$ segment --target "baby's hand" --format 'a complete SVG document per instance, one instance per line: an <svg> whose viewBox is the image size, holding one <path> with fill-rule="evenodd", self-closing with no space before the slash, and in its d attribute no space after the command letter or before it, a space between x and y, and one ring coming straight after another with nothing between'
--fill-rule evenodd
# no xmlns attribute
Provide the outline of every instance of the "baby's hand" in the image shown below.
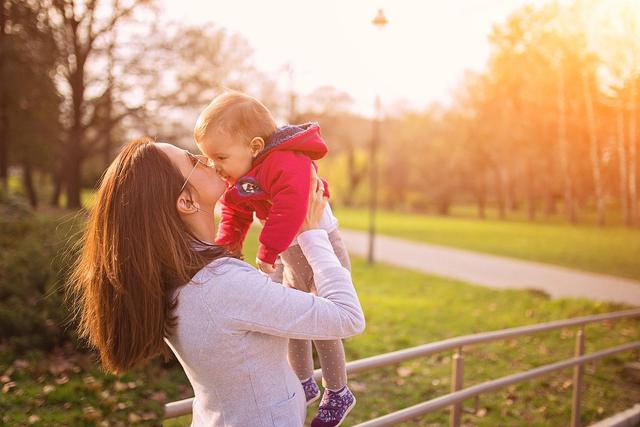
<svg viewBox="0 0 640 427"><path fill-rule="evenodd" d="M225 248L228 253L241 259L245 259L244 258L242 254L242 245L238 243L231 243L233 244L229 244L225 245Z"/></svg>
<svg viewBox="0 0 640 427"><path fill-rule="evenodd" d="M261 259L256 258L256 265L259 270L267 274L270 274L276 271L274 265L269 264L260 260Z"/></svg>

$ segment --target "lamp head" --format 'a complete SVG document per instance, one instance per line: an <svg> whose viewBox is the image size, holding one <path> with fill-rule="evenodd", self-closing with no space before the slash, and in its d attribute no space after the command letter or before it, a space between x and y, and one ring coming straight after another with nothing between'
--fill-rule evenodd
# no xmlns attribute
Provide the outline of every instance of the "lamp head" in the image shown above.
<svg viewBox="0 0 640 427"><path fill-rule="evenodd" d="M373 24L377 27L381 29L382 28L388 23L388 21L384 14L382 9L378 9L377 15L375 17L372 21Z"/></svg>

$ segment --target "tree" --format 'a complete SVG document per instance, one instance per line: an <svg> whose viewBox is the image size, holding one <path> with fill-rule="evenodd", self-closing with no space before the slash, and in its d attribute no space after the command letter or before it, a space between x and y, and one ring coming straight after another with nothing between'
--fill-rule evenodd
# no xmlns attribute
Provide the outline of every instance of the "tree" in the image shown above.
<svg viewBox="0 0 640 427"><path fill-rule="evenodd" d="M2 78L0 80L0 101L2 108L0 115L0 165L3 187L7 189L7 168L10 163L22 168L23 187L32 206L37 206L38 199L33 180L34 169L48 170L50 166L50 147L56 143L59 133L58 112L60 101L54 82L54 76L56 61L56 52L51 33L43 23L45 17L35 1L26 1L2 0L2 32L0 69Z"/></svg>
<svg viewBox="0 0 640 427"><path fill-rule="evenodd" d="M354 100L347 93L331 86L321 86L308 95L299 99L300 111L296 114L298 121L318 121L321 126L322 132L329 145L330 151L329 158L335 162L340 159L341 168L344 168L344 175L340 174L340 180L347 180L341 183L336 180L331 181L333 186L341 186L342 200L345 206L353 206L355 202L355 195L363 182L369 169L363 158L365 145L370 141L371 135L370 121L349 112Z"/></svg>
<svg viewBox="0 0 640 427"><path fill-rule="evenodd" d="M93 132L93 139L91 130L98 120L102 105L109 97L109 88L100 82L108 80L103 71L92 66L99 56L104 53L104 47L111 41L109 37L123 21L131 18L136 10L151 6L153 0L131 0L126 3L114 0L109 4L96 0L90 0L81 3L74 0L52 0L42 2L41 6L48 11L48 23L53 34L57 49L61 56L59 65L60 71L59 79L62 83L60 90L67 101L63 107L64 137L60 153L61 159L61 167L56 177L59 186L64 182L67 198L67 208L79 208L82 171L82 166L98 147L103 135L99 132Z"/></svg>
<svg viewBox="0 0 640 427"><path fill-rule="evenodd" d="M199 112L218 94L227 89L241 90L262 99L261 92L268 84L268 78L251 64L252 51L246 40L239 35L230 33L223 28L210 24L199 26L187 26L176 23L161 23L162 31L152 27L142 43L131 39L127 44L144 43L133 52L144 51L145 55L134 55L128 62L127 75L119 78L127 82L127 91L139 94L141 110L126 122L136 132L161 137L169 141L185 146L193 145L192 131ZM269 99L266 103L270 108L273 100Z"/></svg>

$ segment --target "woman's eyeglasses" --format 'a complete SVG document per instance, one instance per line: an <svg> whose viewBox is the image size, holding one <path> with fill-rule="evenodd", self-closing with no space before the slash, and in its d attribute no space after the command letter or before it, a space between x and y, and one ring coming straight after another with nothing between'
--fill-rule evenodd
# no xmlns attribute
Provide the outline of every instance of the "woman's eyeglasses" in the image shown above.
<svg viewBox="0 0 640 427"><path fill-rule="evenodd" d="M179 193L182 193L190 178L193 173L198 165L199 164L207 168L215 167L213 161L205 156L192 154L191 152L184 150L187 156L192 163L193 167L185 179L183 184L180 189Z"/></svg>

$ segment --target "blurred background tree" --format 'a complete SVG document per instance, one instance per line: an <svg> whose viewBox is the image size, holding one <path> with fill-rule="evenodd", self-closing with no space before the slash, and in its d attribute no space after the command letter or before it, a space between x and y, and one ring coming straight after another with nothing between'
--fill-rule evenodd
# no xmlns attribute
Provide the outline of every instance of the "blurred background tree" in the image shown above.
<svg viewBox="0 0 640 427"><path fill-rule="evenodd" d="M480 219L493 212L502 220L519 214L531 221L560 214L571 224L591 218L600 225L619 221L629 226L640 225L638 202L638 81L640 77L640 35L638 8L628 1L574 0L519 8L489 33L491 53L483 72L468 72L453 91L450 105L432 104L417 112L396 104L387 107L382 125L380 201L388 209L449 215L459 206L472 206ZM356 112L352 95L340 88L325 85L305 94L295 91L295 68L290 64L273 73L258 69L251 46L243 37L215 24L194 26L168 21L154 0L2 0L0 55L0 178L5 191L11 188L8 179L10 169L22 183L13 187L26 195L34 206L46 194L54 204L76 209L81 205L81 189L91 190L123 141L143 133L193 149L191 130L199 111L216 95L227 88L243 90L263 100L281 122L319 121L331 149L322 169L332 183L336 202L349 207L363 207L367 199L367 150L373 132L370 118Z"/></svg>
<svg viewBox="0 0 640 427"><path fill-rule="evenodd" d="M52 171L51 149L59 140L61 132L58 116L62 100L57 91L54 80L58 56L51 29L40 24L45 18L43 11L32 1L2 0L0 27L0 119L0 178L4 191L8 191L8 166L12 164L22 169L22 186L32 206L37 206L38 198L34 182L34 174L36 170L44 173Z"/></svg>

